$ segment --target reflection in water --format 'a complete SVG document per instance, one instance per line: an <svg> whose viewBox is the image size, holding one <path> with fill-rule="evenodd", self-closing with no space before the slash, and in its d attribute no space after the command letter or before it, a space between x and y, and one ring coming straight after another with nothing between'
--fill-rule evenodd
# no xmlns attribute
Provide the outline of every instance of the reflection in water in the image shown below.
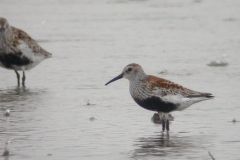
<svg viewBox="0 0 240 160"><path fill-rule="evenodd" d="M14 87L16 88L5 89L1 89L0 92L0 102L9 102L19 100L24 100L22 99L26 98L27 95L30 95L37 92L32 92L28 89L25 87Z"/></svg>
<svg viewBox="0 0 240 160"><path fill-rule="evenodd" d="M203 147L199 147L200 145L198 144L203 143L203 137L207 138L205 136L199 137L183 136L179 134L179 133L175 135L171 135L171 133L167 133L165 132L160 134L158 132L157 134L150 137L144 138L145 137L140 138L136 141L135 146L137 146L133 153L132 158L136 159L147 158L157 156L155 157L164 156L169 156L167 157L176 156L180 156L186 152L191 150L191 152L195 149L204 149Z"/></svg>
<svg viewBox="0 0 240 160"><path fill-rule="evenodd" d="M5 109L13 109L13 111L17 107L21 105L27 104L27 102L31 102L35 101L35 102L39 100L39 95L44 92L45 92L45 89L29 89L25 87L13 87L15 88L1 89L0 90L0 110L5 111L7 110ZM31 108L30 106L29 110Z"/></svg>
<svg viewBox="0 0 240 160"><path fill-rule="evenodd" d="M21 94L20 95L21 91L21 90L25 90L25 88L16 87L16 88L5 89L1 89L0 92L0 102L9 102L17 100L20 100Z"/></svg>
<svg viewBox="0 0 240 160"><path fill-rule="evenodd" d="M9 156L5 156L4 159L5 160L9 160Z"/></svg>
<svg viewBox="0 0 240 160"><path fill-rule="evenodd" d="M15 88L0 89L0 112L2 116L0 116L0 123L1 121L0 130L0 147L7 139L10 140L10 139L15 141L14 142L25 139L26 140L30 135L24 133L29 132L34 130L34 123L32 127L32 122L35 117L36 116L32 116L32 115L40 104L41 107L41 102L46 102L42 99L44 99L44 94L41 93L45 93L45 89L30 89L23 87L13 87ZM7 116L5 115L6 109L7 109L11 110L11 114ZM9 158L9 156L5 156L5 160ZM12 155L11 150L10 148L10 156Z"/></svg>
<svg viewBox="0 0 240 160"><path fill-rule="evenodd" d="M137 141L137 142L136 146L140 147L136 149L134 155L134 157L143 157L151 155L158 156L166 156L167 153L165 149L164 151L164 147L170 147L172 146L170 141L169 138L169 133L162 133L161 135L157 136L150 137L146 138L139 138Z"/></svg>

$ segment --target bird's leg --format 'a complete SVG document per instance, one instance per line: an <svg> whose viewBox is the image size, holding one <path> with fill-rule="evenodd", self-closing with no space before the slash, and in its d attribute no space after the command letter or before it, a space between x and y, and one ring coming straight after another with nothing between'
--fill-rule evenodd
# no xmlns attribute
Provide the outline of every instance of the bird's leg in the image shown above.
<svg viewBox="0 0 240 160"><path fill-rule="evenodd" d="M166 130L165 129L165 123L164 119L163 114L162 112L158 112L160 120L161 123L162 121L162 131Z"/></svg>
<svg viewBox="0 0 240 160"><path fill-rule="evenodd" d="M17 76L18 86L19 88L20 84L20 76L18 72L16 71L18 70L14 70Z"/></svg>
<svg viewBox="0 0 240 160"><path fill-rule="evenodd" d="M169 131L170 130L169 123L169 114L166 114L166 130Z"/></svg>
<svg viewBox="0 0 240 160"><path fill-rule="evenodd" d="M162 131L165 131L165 121L166 120L162 119Z"/></svg>
<svg viewBox="0 0 240 160"><path fill-rule="evenodd" d="M25 82L26 78L24 70L23 72L22 83L23 86L25 86Z"/></svg>
<svg viewBox="0 0 240 160"><path fill-rule="evenodd" d="M167 118L166 127L167 131L171 130L170 129L169 124L169 120Z"/></svg>
<svg viewBox="0 0 240 160"><path fill-rule="evenodd" d="M166 115L162 114L162 131L165 131L165 123L166 125L165 120L165 116Z"/></svg>

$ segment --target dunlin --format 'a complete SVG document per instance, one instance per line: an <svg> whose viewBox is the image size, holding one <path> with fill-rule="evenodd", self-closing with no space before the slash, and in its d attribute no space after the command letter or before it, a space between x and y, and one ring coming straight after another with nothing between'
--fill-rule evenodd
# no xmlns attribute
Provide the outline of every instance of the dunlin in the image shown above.
<svg viewBox="0 0 240 160"><path fill-rule="evenodd" d="M18 72L16 71L23 71L22 84L24 87L26 78L25 74L25 70L29 70L36 66L37 65L42 61L45 59L53 57L52 56L52 54L48 52L39 46L28 34L21 30L16 28L9 25L8 21L4 18L0 18L0 66L4 68L14 70L17 76L18 84L19 87L20 85L20 76Z"/></svg>
<svg viewBox="0 0 240 160"><path fill-rule="evenodd" d="M142 107L149 110L153 111L157 111L162 122L162 130L164 131L166 126L167 131L169 131L169 113L173 111L180 111L185 109L189 107L193 104L202 101L214 98L211 93L204 93L191 90L181 86L168 80L150 75L145 74L145 73L140 65L134 63L126 66L120 75L114 78L104 85L107 85L119 79L124 78L128 79L130 83L130 93L135 102Z"/></svg>

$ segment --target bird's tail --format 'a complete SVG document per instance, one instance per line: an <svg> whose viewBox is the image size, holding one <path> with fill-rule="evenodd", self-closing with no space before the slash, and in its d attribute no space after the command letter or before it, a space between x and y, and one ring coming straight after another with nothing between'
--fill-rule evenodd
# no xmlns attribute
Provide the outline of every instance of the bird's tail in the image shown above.
<svg viewBox="0 0 240 160"><path fill-rule="evenodd" d="M46 58L52 58L52 54L48 52L49 53L45 54Z"/></svg>

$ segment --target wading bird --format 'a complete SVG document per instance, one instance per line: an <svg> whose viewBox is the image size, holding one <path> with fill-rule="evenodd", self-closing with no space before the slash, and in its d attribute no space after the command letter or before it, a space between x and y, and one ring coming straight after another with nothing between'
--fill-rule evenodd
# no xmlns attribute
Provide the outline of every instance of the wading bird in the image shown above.
<svg viewBox="0 0 240 160"><path fill-rule="evenodd" d="M126 66L120 75L114 78L104 85L107 85L119 79L124 78L128 79L130 83L130 93L135 102L142 107L149 110L153 111L157 111L162 122L162 131L166 130L169 131L169 113L173 111L180 111L185 109L189 107L193 104L201 101L208 100L214 98L211 93L204 93L191 90L181 86L168 80L150 75L145 74L145 73L140 65L134 63Z"/></svg>
<svg viewBox="0 0 240 160"><path fill-rule="evenodd" d="M0 66L7 69L14 70L17 76L18 84L19 87L20 85L20 76L18 72L19 71L23 71L22 84L24 87L26 78L25 74L25 70L29 70L36 66L37 65L42 61L45 59L53 57L52 56L52 54L48 52L39 46L28 34L21 30L16 28L9 25L8 21L4 18L0 18Z"/></svg>

